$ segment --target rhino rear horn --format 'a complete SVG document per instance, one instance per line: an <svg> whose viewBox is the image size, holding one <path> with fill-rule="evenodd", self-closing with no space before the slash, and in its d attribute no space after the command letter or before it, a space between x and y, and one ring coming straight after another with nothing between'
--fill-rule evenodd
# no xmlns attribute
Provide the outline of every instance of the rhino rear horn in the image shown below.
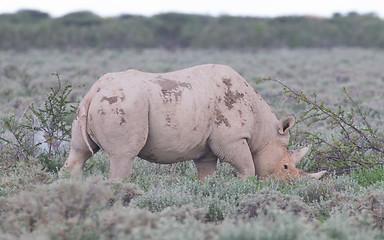
<svg viewBox="0 0 384 240"><path fill-rule="evenodd" d="M284 118L281 120L280 121L278 133L282 135L287 135L289 131L290 127L291 129L295 123L296 120L295 119L293 116L289 116L285 118Z"/></svg>
<svg viewBox="0 0 384 240"><path fill-rule="evenodd" d="M324 170L316 173L309 173L308 176L313 177L315 179L319 180L327 171Z"/></svg>
<svg viewBox="0 0 384 240"><path fill-rule="evenodd" d="M310 147L308 146L306 147L305 147L301 149L293 150L289 150L289 153L292 161L294 165L297 165L300 161L306 154L310 149Z"/></svg>

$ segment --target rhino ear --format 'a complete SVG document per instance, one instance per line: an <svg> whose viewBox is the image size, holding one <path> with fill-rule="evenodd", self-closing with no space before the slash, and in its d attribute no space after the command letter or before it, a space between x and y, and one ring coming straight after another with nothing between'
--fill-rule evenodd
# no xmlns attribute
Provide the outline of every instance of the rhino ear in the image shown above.
<svg viewBox="0 0 384 240"><path fill-rule="evenodd" d="M289 131L290 127L291 129L295 123L295 118L293 116L289 116L285 118L281 120L280 119L279 130L279 134L283 135L287 135Z"/></svg>
<svg viewBox="0 0 384 240"><path fill-rule="evenodd" d="M297 165L300 161L306 154L310 149L310 147L306 146L308 147L305 147L301 149L293 150L289 150L288 152L294 165Z"/></svg>

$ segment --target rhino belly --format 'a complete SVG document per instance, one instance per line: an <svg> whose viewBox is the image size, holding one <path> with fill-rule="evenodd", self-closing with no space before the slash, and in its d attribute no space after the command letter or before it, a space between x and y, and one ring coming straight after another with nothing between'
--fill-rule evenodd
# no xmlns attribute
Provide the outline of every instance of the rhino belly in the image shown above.
<svg viewBox="0 0 384 240"><path fill-rule="evenodd" d="M190 133L189 135L176 133L176 135L174 131L167 131L167 129L162 129L165 131L162 131L154 133L150 131L148 137L146 144L140 152L138 156L146 160L153 162L167 164L190 160L199 158L209 152L208 142L207 140L209 136L206 134L196 134Z"/></svg>
<svg viewBox="0 0 384 240"><path fill-rule="evenodd" d="M194 112L186 112L174 111L168 112L164 109L159 109L159 112L154 111L150 114L149 123L149 128L147 142L139 154L140 157L149 161L160 163L172 163L190 160L199 158L204 155L209 151L208 140L211 130L211 126L208 116Z"/></svg>

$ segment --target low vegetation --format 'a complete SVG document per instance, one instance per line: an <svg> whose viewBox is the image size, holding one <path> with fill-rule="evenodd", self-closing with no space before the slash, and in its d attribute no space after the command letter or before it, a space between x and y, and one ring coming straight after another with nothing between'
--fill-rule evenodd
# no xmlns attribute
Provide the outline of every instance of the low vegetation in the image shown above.
<svg viewBox="0 0 384 240"><path fill-rule="evenodd" d="M384 110L377 100L382 98L384 75L380 61L383 55L380 51L356 49L314 50L280 50L243 53L232 51L216 52L190 51L174 52L155 49L136 52L129 50L118 53L114 51L67 53L52 51L18 53L4 52L0 53L0 68L1 87L0 112L2 118L0 128L0 239L235 239L384 239L384 180L383 157L384 142L382 122ZM103 72L135 68L147 71L168 71L204 62L217 62L231 65L250 81L280 117L294 112L299 121L292 134L291 148L311 144L312 150L299 167L307 171L325 169L329 173L320 181L310 180L294 181L290 184L269 180L260 180L255 177L243 181L236 178L234 170L229 164L219 163L217 173L202 183L197 180L197 172L192 162L164 165L153 164L136 158L131 178L123 182L106 181L109 168L107 158L101 151L85 163L83 180L58 179L57 172L67 155L70 125L79 98ZM64 74L50 76L52 65L59 70Z"/></svg>

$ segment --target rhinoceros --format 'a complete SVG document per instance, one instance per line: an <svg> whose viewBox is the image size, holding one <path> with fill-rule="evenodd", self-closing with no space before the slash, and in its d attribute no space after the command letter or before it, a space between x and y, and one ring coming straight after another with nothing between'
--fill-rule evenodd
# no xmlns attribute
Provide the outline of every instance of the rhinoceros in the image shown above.
<svg viewBox="0 0 384 240"><path fill-rule="evenodd" d="M269 176L284 181L296 177L310 176L319 179L326 171L310 174L297 169L295 166L308 151L308 147L297 150L287 150L289 139L289 131L295 123L295 118L291 116L278 120L268 105L241 75L227 65L207 64L167 73L150 73L133 70L106 74L98 80L80 102L72 127L72 137L69 155L61 171L68 170L70 174L80 174L86 160L101 148L107 153L110 164L109 179L123 179L131 175L133 161L136 156L154 163L169 164L193 159L200 181L215 172L218 159L233 166L237 172L237 176L242 179L256 175L263 178Z"/></svg>

